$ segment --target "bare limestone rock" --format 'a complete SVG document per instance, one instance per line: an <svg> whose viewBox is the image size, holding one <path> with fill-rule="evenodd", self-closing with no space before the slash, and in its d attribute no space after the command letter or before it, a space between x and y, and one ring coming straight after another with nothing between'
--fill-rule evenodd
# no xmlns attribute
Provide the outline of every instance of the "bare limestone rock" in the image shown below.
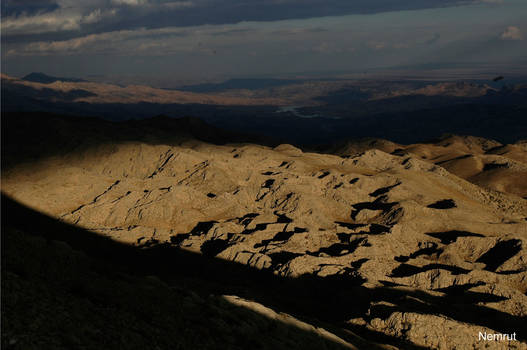
<svg viewBox="0 0 527 350"><path fill-rule="evenodd" d="M219 146L195 141L179 145L152 143L103 144L80 152L44 158L33 163L19 165L2 174L2 191L14 199L48 215L127 244L139 246L166 245L268 271L285 278L316 278L317 283L335 286L334 300L326 300L328 313L338 315L340 321L350 321L350 327L367 329L421 346L440 349L525 348L527 321L527 200L522 198L525 182L514 176L525 172L524 149L518 146L503 151L513 156L486 154L500 146L480 140L454 139L448 144L407 146L408 154L401 156L372 148L348 158L305 152L288 144L273 148L248 144ZM478 333L518 333L518 341L490 342L478 340ZM285 322L296 322L262 306L251 304L251 308ZM334 337L323 330L305 326L322 337ZM496 182L486 175L498 170L503 178ZM454 163L468 159L473 169ZM226 297L231 303L248 303L235 297ZM348 311L344 306L348 299L356 306ZM370 307L368 312L360 315L362 308Z"/></svg>

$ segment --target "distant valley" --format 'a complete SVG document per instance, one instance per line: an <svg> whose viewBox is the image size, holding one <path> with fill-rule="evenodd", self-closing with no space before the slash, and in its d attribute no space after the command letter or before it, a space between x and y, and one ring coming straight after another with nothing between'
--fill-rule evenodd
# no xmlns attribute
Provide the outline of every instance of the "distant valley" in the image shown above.
<svg viewBox="0 0 527 350"><path fill-rule="evenodd" d="M78 116L96 116L111 120L143 119L158 115L173 117L189 116L199 118L215 126L244 133L257 134L299 145L328 144L363 137L379 137L403 143L421 142L449 133L486 137L507 143L525 138L527 101L527 87L521 84L506 85L502 82L485 81L473 82L334 80L303 80L257 79L235 80L219 84L199 85L178 90L159 89L137 85L124 87L110 84L87 82L61 81L54 77L46 77L47 83L38 83L5 76L2 79L2 111L41 111Z"/></svg>

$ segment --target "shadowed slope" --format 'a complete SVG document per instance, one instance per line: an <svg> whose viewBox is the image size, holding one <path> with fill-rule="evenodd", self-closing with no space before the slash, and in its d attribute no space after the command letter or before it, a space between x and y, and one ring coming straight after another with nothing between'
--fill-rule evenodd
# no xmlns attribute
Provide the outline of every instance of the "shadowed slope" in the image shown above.
<svg viewBox="0 0 527 350"><path fill-rule="evenodd" d="M92 348L103 346L109 348L150 346L178 346L182 348L243 348L255 346L261 348L319 348L324 343L327 348L345 348L336 341L324 338L296 328L297 324L286 318L282 324L209 295L234 294L292 314L312 324L321 325L360 348L383 348L375 342L390 343L402 349L418 349L422 348L402 340L379 334L360 326L342 322L367 312L369 318L384 317L401 312L423 314L444 314L456 319L505 332L510 329L520 330L525 320L476 304L493 297L484 293L467 292L463 294L448 291L432 294L393 287L368 288L348 283L345 278L318 278L307 276L292 279L284 278L236 264L206 257L166 245L141 249L121 244L71 225L64 224L29 209L3 196L2 201L2 250L3 303L2 346L23 346L54 343L59 349L83 345ZM41 316L31 329L24 328L35 313ZM25 308L23 303L31 303L31 309Z"/></svg>
<svg viewBox="0 0 527 350"><path fill-rule="evenodd" d="M81 118L45 113L2 113L2 163L4 170L8 170L11 166L21 163L29 163L49 157L61 156L74 153L80 153L107 145L131 142L142 142L150 144L180 145L185 144L190 147L201 141L216 144L251 142L276 146L277 142L269 138L227 131L210 125L197 118L188 117L174 118L159 116L142 120L131 120L124 122L111 122L95 118Z"/></svg>
<svg viewBox="0 0 527 350"><path fill-rule="evenodd" d="M234 293L292 311L304 310L311 301L303 290L310 285L319 285L318 293L330 287L321 281L299 280L284 280L271 274L224 261L209 258L166 245L143 249L121 244L80 228L59 222L25 207L2 195L2 293L2 347L9 348L48 346L53 343L56 348L69 348L79 346L90 348L149 348L157 346L185 349L208 348L242 349L246 348L279 349L334 349L355 348L352 344L373 349L387 348L348 332L336 329L350 344L332 334L283 314L279 317L270 310L253 302L218 295ZM308 321L320 325L312 311L302 313ZM391 341L410 349L421 348L392 338ZM38 313L39 317L30 329L26 327ZM288 301L299 298L297 305L290 307ZM284 295L278 296L273 292L280 288Z"/></svg>

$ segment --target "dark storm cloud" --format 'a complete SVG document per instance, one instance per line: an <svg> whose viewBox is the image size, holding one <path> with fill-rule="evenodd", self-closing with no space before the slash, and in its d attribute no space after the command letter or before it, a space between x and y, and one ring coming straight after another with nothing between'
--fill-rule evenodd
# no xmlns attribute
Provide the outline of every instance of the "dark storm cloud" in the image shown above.
<svg viewBox="0 0 527 350"><path fill-rule="evenodd" d="M49 40L64 40L89 34L140 28L153 29L167 27L181 27L211 24L231 24L246 21L273 21L353 14L370 14L383 12L454 6L463 4L480 2L480 0L329 0L230 0L223 1L203 0L177 1L133 0L87 0L75 2L70 0L42 1L18 0L20 1L4 1L2 7L2 35L5 42L10 43ZM42 20L43 25L39 27L34 24L39 22L39 16L47 16L46 20Z"/></svg>
<svg viewBox="0 0 527 350"><path fill-rule="evenodd" d="M387 0L293 0L270 0L260 1L250 0L211 1L198 0L190 2L188 7L177 7L173 9L160 7L160 11L155 11L145 14L141 6L128 7L121 21L108 25L112 29L131 29L135 27L157 28L168 26L193 26L207 24L230 24L245 21L272 21L352 14L362 14L450 6L467 3L467 1L453 0L403 0L399 1Z"/></svg>
<svg viewBox="0 0 527 350"><path fill-rule="evenodd" d="M16 16L25 13L30 15L33 14L52 11L58 9L59 5L53 0L5 0L1 2L1 17L10 16Z"/></svg>

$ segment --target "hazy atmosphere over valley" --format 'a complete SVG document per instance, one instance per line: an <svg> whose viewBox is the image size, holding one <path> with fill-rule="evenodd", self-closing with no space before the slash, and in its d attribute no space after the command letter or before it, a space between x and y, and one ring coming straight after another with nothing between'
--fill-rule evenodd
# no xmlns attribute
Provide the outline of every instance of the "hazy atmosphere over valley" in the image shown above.
<svg viewBox="0 0 527 350"><path fill-rule="evenodd" d="M9 349L527 349L527 2L523 0L257 0L187 0L6 0L1 2L1 325L1 347Z"/></svg>

